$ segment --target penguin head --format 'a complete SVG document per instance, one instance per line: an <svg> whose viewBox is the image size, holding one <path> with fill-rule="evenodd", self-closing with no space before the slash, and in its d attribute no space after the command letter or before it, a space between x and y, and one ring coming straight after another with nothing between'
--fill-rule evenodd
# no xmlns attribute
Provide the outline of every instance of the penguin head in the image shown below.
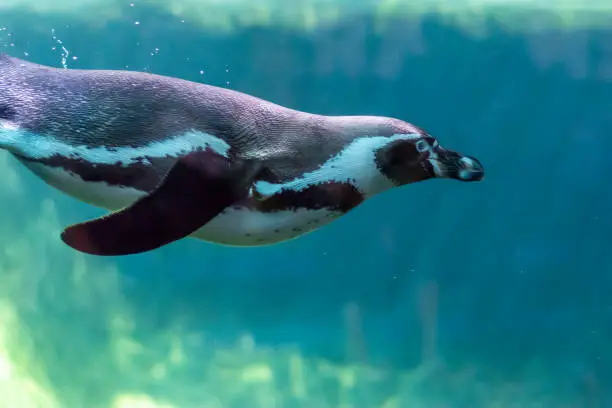
<svg viewBox="0 0 612 408"><path fill-rule="evenodd" d="M376 151L376 161L381 172L396 185L403 185L434 178L448 178L466 182L481 181L484 177L484 170L479 160L442 147L435 138L420 129L418 133L402 134L397 134L391 137L388 143Z"/></svg>

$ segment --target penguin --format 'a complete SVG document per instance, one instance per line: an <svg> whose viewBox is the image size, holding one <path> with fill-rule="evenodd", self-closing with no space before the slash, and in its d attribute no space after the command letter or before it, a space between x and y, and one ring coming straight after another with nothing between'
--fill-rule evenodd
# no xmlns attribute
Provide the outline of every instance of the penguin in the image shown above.
<svg viewBox="0 0 612 408"><path fill-rule="evenodd" d="M393 188L435 178L445 178L468 182L484 180L484 170L479 160L442 147L437 139L421 128L399 119L375 116L329 116L298 111L237 91L144 72L57 68L26 61L2 54L0 58L0 146L50 186L76 199L109 211L104 216L68 226L61 234L61 239L75 250L94 255L115 256L147 252L187 237L224 245L244 247L274 244L296 238L321 227L344 215L368 199Z"/></svg>

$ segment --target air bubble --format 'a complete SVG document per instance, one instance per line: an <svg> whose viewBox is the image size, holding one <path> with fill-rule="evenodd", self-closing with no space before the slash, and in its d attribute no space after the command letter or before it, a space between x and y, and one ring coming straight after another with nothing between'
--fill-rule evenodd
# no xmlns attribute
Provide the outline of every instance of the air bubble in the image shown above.
<svg viewBox="0 0 612 408"><path fill-rule="evenodd" d="M55 29L51 29L52 37L53 40L60 46L62 51L61 54L61 60L63 68L66 69L68 68L67 63L68 58L70 54L69 50L64 46L62 41L58 38L57 37L55 33ZM52 49L52 50L56 51L56 49L55 45ZM76 60L75 56L71 59Z"/></svg>

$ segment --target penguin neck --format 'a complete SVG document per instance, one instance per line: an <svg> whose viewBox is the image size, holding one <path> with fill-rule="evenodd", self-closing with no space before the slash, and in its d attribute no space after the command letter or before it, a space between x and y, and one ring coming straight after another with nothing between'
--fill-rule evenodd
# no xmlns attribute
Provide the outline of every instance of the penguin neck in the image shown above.
<svg viewBox="0 0 612 408"><path fill-rule="evenodd" d="M342 142L342 146L312 170L305 172L297 177L281 183L271 183L263 181L256 183L255 189L260 196L267 197L287 191L300 192L315 186L350 185L366 199L395 187L395 183L384 175L378 165L376 158L376 151L395 139L385 136L370 135L366 133L355 136L346 131L342 124L342 119L338 124L334 118L317 117L316 120L323 125L333 125L325 129L330 131L330 137Z"/></svg>
<svg viewBox="0 0 612 408"><path fill-rule="evenodd" d="M351 184L361 192L365 199L372 197L397 186L397 184L384 175L379 167L376 157L376 152L388 144L401 137L385 130L393 119L379 116L330 116L310 114L306 114L305 120L325 129L329 137L343 146L338 152L329 158L314 174L309 175L314 179L320 179L343 183L344 182Z"/></svg>

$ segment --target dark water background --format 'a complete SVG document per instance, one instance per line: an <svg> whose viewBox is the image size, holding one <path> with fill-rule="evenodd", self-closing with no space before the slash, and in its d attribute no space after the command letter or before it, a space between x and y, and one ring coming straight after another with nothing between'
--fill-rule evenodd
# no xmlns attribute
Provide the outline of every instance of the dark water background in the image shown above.
<svg viewBox="0 0 612 408"><path fill-rule="evenodd" d="M431 348L452 367L477 365L481 376L516 383L532 383L544 393L575 396L583 407L610 407L612 383L612 214L612 155L612 30L606 29L544 28L521 33L491 19L485 21L484 36L473 36L451 20L433 14L388 20L386 30L377 33L373 16L361 15L307 33L273 27L244 29L225 33L215 32L144 7L134 7L121 18L102 24L86 24L66 17L2 11L0 22L11 34L7 53L41 63L59 66L59 50L52 50L51 27L77 60L68 59L69 67L146 70L243 91L296 109L327 114L372 114L398 117L428 129L445 146L480 158L487 171L485 182L468 185L451 181L430 181L380 195L332 225L300 239L281 245L256 249L225 248L187 240L148 254L114 260L121 270L120 288L131 306L137 326L135 336L145 343L150 333L170 330L178 320L191 332L206 331L218 344L230 343L248 331L260 345L298 344L306 355L342 363L359 360L378 367L407 370L418 366ZM63 226L102 213L58 194L23 171L29 185L23 211L45 196L55 198ZM93 324L82 327L83 336L90 335L93 348L106 334ZM58 388L69 386L59 367L48 366ZM70 338L53 346L58 356L71 356ZM80 316L78 307L55 312L63 316ZM528 377L534 366L548 378ZM349 336L360 338L347 353ZM554 14L542 15L543 21L555 21Z"/></svg>

